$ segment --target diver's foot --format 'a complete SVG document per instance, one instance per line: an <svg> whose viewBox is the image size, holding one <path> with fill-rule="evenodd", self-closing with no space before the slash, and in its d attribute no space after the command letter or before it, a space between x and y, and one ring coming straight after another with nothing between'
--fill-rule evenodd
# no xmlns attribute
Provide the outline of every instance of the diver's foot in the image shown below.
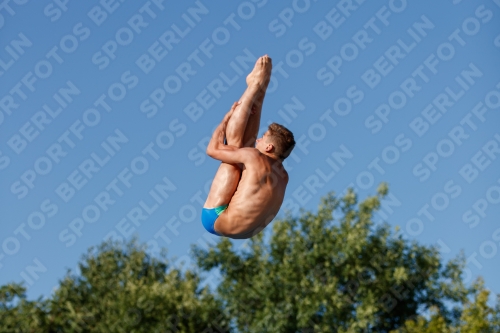
<svg viewBox="0 0 500 333"><path fill-rule="evenodd" d="M270 80L272 66L272 61L270 57L266 54L258 59L251 73L247 76L246 81L248 86L255 85L262 89L266 90Z"/></svg>

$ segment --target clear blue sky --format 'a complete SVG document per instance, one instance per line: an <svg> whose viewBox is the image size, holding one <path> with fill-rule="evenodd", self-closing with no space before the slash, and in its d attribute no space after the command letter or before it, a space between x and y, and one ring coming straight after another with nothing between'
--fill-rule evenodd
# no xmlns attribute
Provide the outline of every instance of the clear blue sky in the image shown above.
<svg viewBox="0 0 500 333"><path fill-rule="evenodd" d="M500 240L500 118L499 1L297 1L273 2L264 0L215 3L203 0L182 2L152 1L32 1L4 2L0 10L0 175L1 179L0 284L24 280L30 298L49 294L68 268L73 269L85 250L109 236L130 237L135 232L141 241L167 248L170 256L187 256L191 244L218 240L205 232L200 222L201 204L219 163L204 156L204 147L215 126L245 88L245 78L257 57L266 53L273 57L274 71L263 111L262 126L275 121L292 129L299 144L286 164L291 176L283 208L316 209L320 197L331 191L341 193L349 186L355 186L361 199L374 193L379 182L388 181L391 195L376 220L399 226L406 237L428 245L439 245L445 261L463 251L469 259L465 278L468 283L481 274L492 291L499 294Z"/></svg>

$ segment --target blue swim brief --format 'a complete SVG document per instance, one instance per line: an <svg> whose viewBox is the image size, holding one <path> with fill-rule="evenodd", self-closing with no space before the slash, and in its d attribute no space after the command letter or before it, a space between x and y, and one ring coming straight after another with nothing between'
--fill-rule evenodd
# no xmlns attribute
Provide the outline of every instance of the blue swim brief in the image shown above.
<svg viewBox="0 0 500 333"><path fill-rule="evenodd" d="M212 208L204 208L203 207L201 216L202 224L208 232L209 232L215 235L220 236L215 230L214 227L215 222L220 214L225 211L228 206L229 205L223 205L218 207Z"/></svg>

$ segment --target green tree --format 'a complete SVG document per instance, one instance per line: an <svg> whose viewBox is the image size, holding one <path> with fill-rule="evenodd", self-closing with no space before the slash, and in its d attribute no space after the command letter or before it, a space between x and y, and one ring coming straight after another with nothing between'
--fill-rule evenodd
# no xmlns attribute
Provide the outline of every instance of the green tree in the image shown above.
<svg viewBox="0 0 500 333"><path fill-rule="evenodd" d="M450 323L447 323L443 317L441 316L436 308L431 308L431 317L427 320L425 317L421 316L414 320L410 320L406 321L404 325L400 329L392 331L391 333L450 333L454 332L450 327Z"/></svg>
<svg viewBox="0 0 500 333"><path fill-rule="evenodd" d="M391 333L500 333L500 327L499 323L500 311L498 301L495 308L488 306L489 291L485 289L483 280L480 277L473 285L471 300L466 300L463 305L462 313L459 319L453 322L447 324L445 320L436 308L432 309L432 314L429 319L421 316L414 320L409 320L399 329Z"/></svg>
<svg viewBox="0 0 500 333"><path fill-rule="evenodd" d="M262 233L247 241L244 251L236 251L228 239L223 239L214 247L207 250L194 246L193 253L200 269L181 271L170 266L165 254L155 257L148 255L145 247L134 240L124 244L107 242L89 250L80 262L78 274L68 272L50 298L27 301L24 286L15 283L0 287L0 332L64 333L117 332L207 333L244 332L308 332L445 333L500 333L500 301L493 307L488 305L489 293L480 279L467 289L461 278L464 261L463 255L443 265L437 249L420 245L403 238L384 224L375 225L371 219L387 192L387 187L382 185L377 194L359 203L353 190L340 198L330 194L323 198L317 213L302 211L299 217L288 216L275 222L270 240L264 243ZM219 267L223 278L214 295L207 287L201 288L200 274Z"/></svg>
<svg viewBox="0 0 500 333"><path fill-rule="evenodd" d="M461 317L459 322L460 326L459 332L464 333L482 333L499 332L498 330L494 330L494 323L492 322L492 318L494 311L487 303L490 294L489 291L484 288L484 281L480 278L474 286L473 297L474 295L474 300L465 302Z"/></svg>
<svg viewBox="0 0 500 333"><path fill-rule="evenodd" d="M40 298L36 301L28 301L25 294L26 290L21 284L13 283L0 287L0 332L41 332L39 328L42 327L47 327L46 319L47 309L47 302Z"/></svg>
<svg viewBox="0 0 500 333"><path fill-rule="evenodd" d="M341 199L331 194L323 198L316 214L302 211L299 218L289 216L275 222L269 243L264 243L262 233L249 240L244 251L234 251L231 242L225 239L209 250L193 246L193 252L199 266L207 272L217 267L222 273L223 278L218 288L218 296L241 332L387 332L399 328L409 319L428 309L436 308L446 325L456 319L459 314L458 305L465 301L470 292L461 281L461 273L464 263L463 256L442 265L437 248L422 246L394 234L388 225L375 225L372 220L373 214L380 206L380 202L387 193L387 186L383 184L378 188L378 194L358 203L356 194L351 190ZM447 304L457 305L452 310Z"/></svg>
<svg viewBox="0 0 500 333"><path fill-rule="evenodd" d="M134 240L126 244L105 243L96 248L91 248L79 266L80 274L76 275L69 272L49 299L30 302L25 300L24 289L19 285L14 284L0 288L0 332L125 332L130 333L149 332L222 332L228 329L228 319L222 311L220 301L216 300L207 287L199 290L200 278L193 272L188 270L183 274L177 269L171 269L163 255L159 258L152 258Z"/></svg>

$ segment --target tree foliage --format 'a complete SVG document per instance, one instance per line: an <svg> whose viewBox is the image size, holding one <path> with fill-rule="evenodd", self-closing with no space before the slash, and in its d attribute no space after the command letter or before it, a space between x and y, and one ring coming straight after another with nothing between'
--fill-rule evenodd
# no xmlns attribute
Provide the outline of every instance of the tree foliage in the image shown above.
<svg viewBox="0 0 500 333"><path fill-rule="evenodd" d="M225 330L228 326L228 319L222 311L221 304L207 288L199 290L200 278L194 273L188 270L184 275L177 269L169 270L168 261L150 257L134 240L126 244L105 243L95 249L91 248L79 265L80 274L68 274L60 283L58 288L49 299L32 302L25 301L25 290L18 284L7 285L0 289L0 332L125 332L129 333L152 332L212 332L214 328Z"/></svg>
<svg viewBox="0 0 500 333"><path fill-rule="evenodd" d="M463 309L460 318L447 326L445 319L436 308L431 309L431 317L427 319L421 316L414 320L409 320L399 329L390 333L495 333L500 332L500 310L498 301L495 309L488 305L489 291L484 288L484 283L482 279L478 279L474 285L471 294L472 299L466 300L463 305Z"/></svg>
<svg viewBox="0 0 500 333"><path fill-rule="evenodd" d="M90 249L80 262L78 274L68 272L52 295L32 301L27 301L24 286L14 283L0 287L0 332L204 332L304 332L449 333L500 333L500 301L492 308L488 301L490 294L480 279L470 286L464 285L461 276L465 261L462 255L444 264L437 249L407 240L385 224L374 224L373 216L387 192L387 186L381 185L376 195L359 202L355 192L349 191L340 198L331 193L323 198L316 213L304 211L298 216L291 216L275 221L270 239L265 242L262 233L245 242L243 250L235 249L231 240L223 239L214 247L207 249L193 246L193 256L199 268L183 271L171 267L165 255L153 258L135 239L125 244L108 242ZM215 292L200 287L202 273L220 269L222 279Z"/></svg>

